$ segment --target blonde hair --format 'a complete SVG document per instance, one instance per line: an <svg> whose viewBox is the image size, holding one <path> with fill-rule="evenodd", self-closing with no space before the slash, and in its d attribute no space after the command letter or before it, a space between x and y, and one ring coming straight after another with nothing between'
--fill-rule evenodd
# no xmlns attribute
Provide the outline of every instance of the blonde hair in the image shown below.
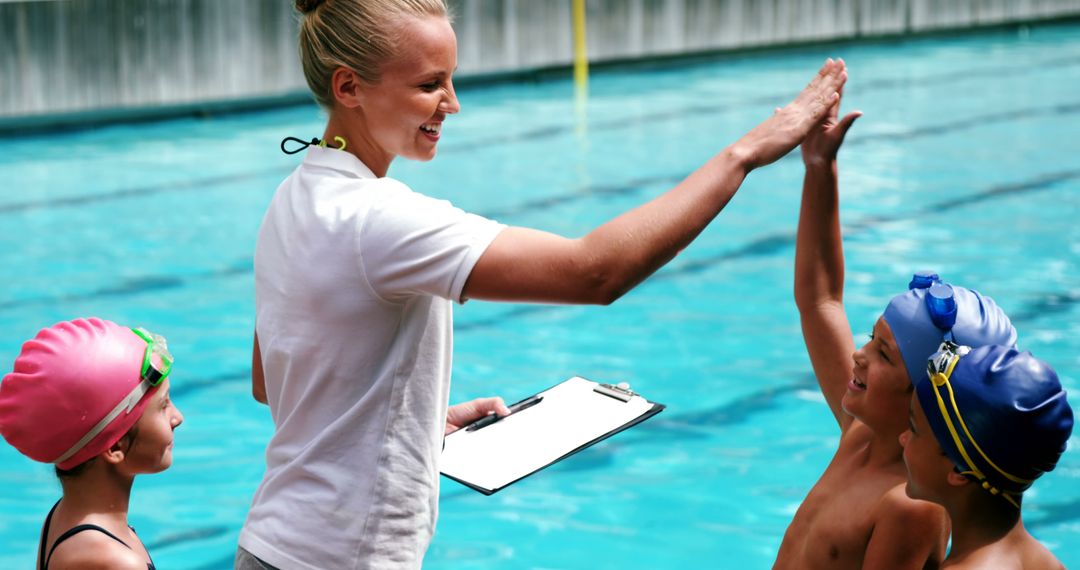
<svg viewBox="0 0 1080 570"><path fill-rule="evenodd" d="M444 0L295 0L295 7L300 12L299 41L300 56L306 81L316 100L323 107L330 110L333 106L332 79L334 71L340 67L351 69L365 82L378 83L381 64L393 54L395 45L394 22L404 16L450 16Z"/></svg>

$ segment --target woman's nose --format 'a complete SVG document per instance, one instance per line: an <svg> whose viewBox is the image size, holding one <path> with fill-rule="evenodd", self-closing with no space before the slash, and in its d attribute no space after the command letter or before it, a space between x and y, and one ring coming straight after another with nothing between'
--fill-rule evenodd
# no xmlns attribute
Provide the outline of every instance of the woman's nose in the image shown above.
<svg viewBox="0 0 1080 570"><path fill-rule="evenodd" d="M459 112L461 107L452 83L449 83L446 92L446 96L439 106L439 109L446 114L455 114Z"/></svg>

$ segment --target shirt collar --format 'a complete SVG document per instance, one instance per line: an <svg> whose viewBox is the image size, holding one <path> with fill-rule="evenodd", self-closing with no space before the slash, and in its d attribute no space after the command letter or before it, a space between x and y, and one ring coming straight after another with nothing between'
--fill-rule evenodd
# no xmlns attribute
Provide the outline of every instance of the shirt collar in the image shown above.
<svg viewBox="0 0 1080 570"><path fill-rule="evenodd" d="M378 178L367 166L351 153L339 150L312 145L308 149L304 159L304 164L332 169L343 173L349 176L359 178Z"/></svg>

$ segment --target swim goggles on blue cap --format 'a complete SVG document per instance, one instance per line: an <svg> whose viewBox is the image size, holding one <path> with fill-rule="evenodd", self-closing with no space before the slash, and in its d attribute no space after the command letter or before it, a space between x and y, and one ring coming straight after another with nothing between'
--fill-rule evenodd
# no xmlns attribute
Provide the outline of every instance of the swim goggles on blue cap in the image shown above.
<svg viewBox="0 0 1080 570"><path fill-rule="evenodd" d="M169 351L165 338L141 328L135 328L131 331L147 343L140 370L140 381L109 413L96 424L79 440L52 463L61 463L72 457L102 432L122 413L130 413L149 390L161 384L170 374L174 359Z"/></svg>
<svg viewBox="0 0 1080 570"><path fill-rule="evenodd" d="M992 485L973 460L961 437L961 432L970 444L971 451L977 454L984 464L988 465L1004 478L1024 486L1029 486L1033 481L1020 478L1009 473L994 463L974 439L963 418L950 381L951 376L959 360L971 351L969 347L959 345L951 341L945 341L939 346L939 350L928 360L927 369L941 416L955 446L965 463L966 470L961 470L960 474L972 476L981 483L982 488L994 495L1000 496L1017 508L1021 508L1013 493L1001 490Z"/></svg>
<svg viewBox="0 0 1080 570"><path fill-rule="evenodd" d="M920 289L928 289L927 293L924 298L932 321L935 326L947 333L945 339L951 340L951 331L956 321L957 313L957 305L952 287L940 280L939 276L935 273L923 271L915 274L909 284L909 290Z"/></svg>

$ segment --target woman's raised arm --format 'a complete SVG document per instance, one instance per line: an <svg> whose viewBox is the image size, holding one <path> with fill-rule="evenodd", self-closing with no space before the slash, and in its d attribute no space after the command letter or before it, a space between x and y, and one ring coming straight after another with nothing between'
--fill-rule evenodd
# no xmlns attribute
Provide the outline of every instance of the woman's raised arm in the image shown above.
<svg viewBox="0 0 1080 570"><path fill-rule="evenodd" d="M723 209L751 170L774 162L795 148L838 100L840 91L847 77L843 62L829 59L801 93L789 104L722 151L668 192L602 225L583 237L572 239L536 230L514 227L505 229L491 244L474 267L464 288L463 297L490 300L586 304L609 304L627 292L673 258L695 238Z"/></svg>

